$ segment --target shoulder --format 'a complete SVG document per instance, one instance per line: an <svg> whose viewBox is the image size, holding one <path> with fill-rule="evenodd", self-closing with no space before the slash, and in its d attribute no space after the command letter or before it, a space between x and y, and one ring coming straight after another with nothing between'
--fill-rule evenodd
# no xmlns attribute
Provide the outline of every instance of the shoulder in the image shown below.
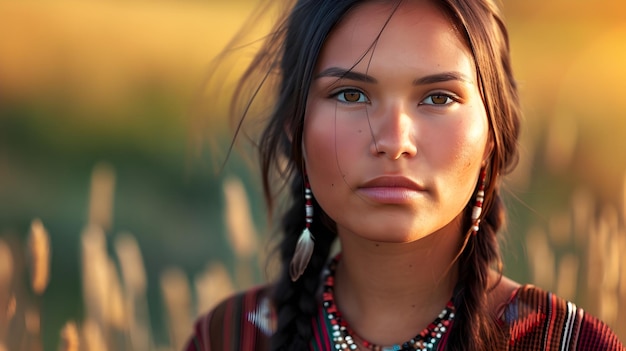
<svg viewBox="0 0 626 351"><path fill-rule="evenodd" d="M249 349L262 350L264 345L273 332L275 319L269 296L269 286L261 286L235 294L220 303L209 312L200 316L195 322L194 329L185 349L187 351L213 351Z"/></svg>
<svg viewBox="0 0 626 351"><path fill-rule="evenodd" d="M622 351L626 350L617 337L606 324L578 307L573 303L560 298L552 293L530 285L523 285L514 290L509 300L505 305L500 316L504 325L508 326L509 344L511 350L524 350L529 348L540 350L599 350Z"/></svg>

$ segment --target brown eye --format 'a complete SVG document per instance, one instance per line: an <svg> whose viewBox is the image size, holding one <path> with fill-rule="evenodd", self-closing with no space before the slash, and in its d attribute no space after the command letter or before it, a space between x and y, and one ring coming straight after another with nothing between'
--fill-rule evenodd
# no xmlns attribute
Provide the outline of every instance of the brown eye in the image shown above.
<svg viewBox="0 0 626 351"><path fill-rule="evenodd" d="M344 95L345 100L349 102L355 102L359 101L360 95L360 93L354 92L345 92Z"/></svg>
<svg viewBox="0 0 626 351"><path fill-rule="evenodd" d="M423 100L420 104L431 105L447 105L452 103L456 101L454 98L447 94L435 93L437 94L434 94L430 95Z"/></svg>
<svg viewBox="0 0 626 351"><path fill-rule="evenodd" d="M368 102L368 100L364 93L358 90L352 89L347 89L339 92L335 95L337 99L338 100L345 103L363 103Z"/></svg>
<svg viewBox="0 0 626 351"><path fill-rule="evenodd" d="M441 95L434 95L436 96L432 96L431 99L434 104L444 104L447 102L448 98L447 96Z"/></svg>

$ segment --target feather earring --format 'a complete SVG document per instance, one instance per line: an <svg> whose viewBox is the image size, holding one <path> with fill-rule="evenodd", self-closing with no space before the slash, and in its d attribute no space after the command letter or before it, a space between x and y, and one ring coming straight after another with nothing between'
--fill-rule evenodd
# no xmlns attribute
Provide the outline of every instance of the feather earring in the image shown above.
<svg viewBox="0 0 626 351"><path fill-rule="evenodd" d="M309 183L305 179L305 218L306 220L305 227L300 236L297 242L294 254L290 263L290 278L295 282L304 272L312 256L314 248L314 237L310 231L310 227L313 220L313 215L312 194Z"/></svg>

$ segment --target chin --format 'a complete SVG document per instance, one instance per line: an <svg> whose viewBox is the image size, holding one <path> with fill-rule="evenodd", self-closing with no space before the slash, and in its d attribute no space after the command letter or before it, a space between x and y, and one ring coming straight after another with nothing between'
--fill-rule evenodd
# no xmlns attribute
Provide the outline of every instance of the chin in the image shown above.
<svg viewBox="0 0 626 351"><path fill-rule="evenodd" d="M393 228L389 228L380 232L363 235L364 238L377 243L394 244L402 244L415 242L420 240L430 235L426 233L425 234L413 232L407 233L403 233L402 230L394 230Z"/></svg>

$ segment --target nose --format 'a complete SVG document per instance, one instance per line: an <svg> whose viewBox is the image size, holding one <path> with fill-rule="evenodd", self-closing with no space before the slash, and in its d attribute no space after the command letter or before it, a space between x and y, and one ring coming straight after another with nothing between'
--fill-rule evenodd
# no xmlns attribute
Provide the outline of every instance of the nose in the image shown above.
<svg viewBox="0 0 626 351"><path fill-rule="evenodd" d="M375 121L370 121L372 132L372 141L370 151L374 156L385 157L392 160L396 160L402 157L414 157L417 151L417 146L415 142L415 122L411 116L401 104L395 104L379 118Z"/></svg>

